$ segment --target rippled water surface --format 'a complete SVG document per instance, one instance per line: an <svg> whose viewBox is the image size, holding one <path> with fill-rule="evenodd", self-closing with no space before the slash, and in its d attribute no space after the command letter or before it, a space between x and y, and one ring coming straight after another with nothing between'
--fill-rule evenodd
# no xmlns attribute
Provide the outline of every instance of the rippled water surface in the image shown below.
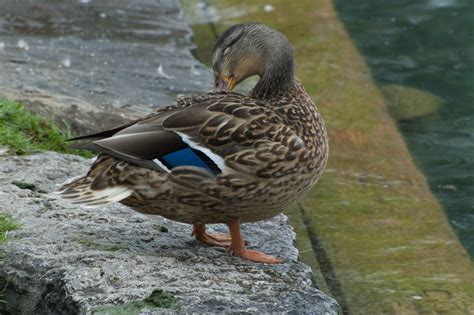
<svg viewBox="0 0 474 315"><path fill-rule="evenodd" d="M336 6L342 19L370 66L376 80L380 83L400 84L424 90L441 97L442 103L437 113L420 118L400 122L399 126L416 161L427 177L432 190L444 206L449 220L470 255L474 258L474 5L474 0L394 0L372 1L368 0L354 1L336 0Z"/></svg>

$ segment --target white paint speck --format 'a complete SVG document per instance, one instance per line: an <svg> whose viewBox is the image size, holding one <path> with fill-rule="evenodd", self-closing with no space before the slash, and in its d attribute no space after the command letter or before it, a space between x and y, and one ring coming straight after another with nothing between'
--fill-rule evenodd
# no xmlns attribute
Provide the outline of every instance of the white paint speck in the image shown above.
<svg viewBox="0 0 474 315"><path fill-rule="evenodd" d="M157 73L158 75L167 79L170 79L175 78L173 76L169 75L164 72L162 64L160 63L157 69Z"/></svg>
<svg viewBox="0 0 474 315"><path fill-rule="evenodd" d="M107 17L106 13L102 13L104 12L100 13L99 17L100 16L102 18L106 18Z"/></svg>
<svg viewBox="0 0 474 315"><path fill-rule="evenodd" d="M71 65L71 61L70 56L69 58L68 56L64 58L61 62L62 66L67 67L65 68L69 68Z"/></svg>
<svg viewBox="0 0 474 315"><path fill-rule="evenodd" d="M191 73L196 76L200 76L201 74L201 72L195 68L194 64L191 68Z"/></svg>
<svg viewBox="0 0 474 315"><path fill-rule="evenodd" d="M0 50L3 50L5 47L5 43L4 42L0 42Z"/></svg>
<svg viewBox="0 0 474 315"><path fill-rule="evenodd" d="M267 12L271 12L275 10L274 6L273 6L270 4L266 4L264 7L264 11Z"/></svg>
<svg viewBox="0 0 474 315"><path fill-rule="evenodd" d="M17 42L17 47L24 50L28 50L29 49L29 45L28 44L25 40L21 39Z"/></svg>

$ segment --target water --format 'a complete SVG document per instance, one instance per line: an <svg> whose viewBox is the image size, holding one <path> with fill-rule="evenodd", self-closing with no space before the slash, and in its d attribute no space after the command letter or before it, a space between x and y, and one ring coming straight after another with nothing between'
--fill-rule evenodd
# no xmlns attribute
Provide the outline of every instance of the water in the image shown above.
<svg viewBox="0 0 474 315"><path fill-rule="evenodd" d="M424 90L441 97L443 101L437 113L416 119L399 122L399 127L415 160L427 177L431 189L443 205L449 220L469 254L474 258L474 10L474 0L405 0L353 1L335 0L336 7L345 25L370 67L376 81L381 84L400 84Z"/></svg>

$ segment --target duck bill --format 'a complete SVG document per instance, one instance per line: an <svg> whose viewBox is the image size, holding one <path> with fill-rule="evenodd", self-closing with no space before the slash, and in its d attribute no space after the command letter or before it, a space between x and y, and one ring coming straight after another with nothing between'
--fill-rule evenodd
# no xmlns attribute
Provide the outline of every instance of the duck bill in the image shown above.
<svg viewBox="0 0 474 315"><path fill-rule="evenodd" d="M235 79L233 78L228 78L225 77L221 78L217 78L216 81L216 92L228 92L232 91L235 85Z"/></svg>

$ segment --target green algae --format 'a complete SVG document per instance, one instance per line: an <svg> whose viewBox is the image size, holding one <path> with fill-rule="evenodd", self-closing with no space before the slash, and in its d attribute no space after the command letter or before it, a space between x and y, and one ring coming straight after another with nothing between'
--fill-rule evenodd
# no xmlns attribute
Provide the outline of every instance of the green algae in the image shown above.
<svg viewBox="0 0 474 315"><path fill-rule="evenodd" d="M264 12L265 0L243 4L237 0L211 1L220 18L215 27L219 33L232 24L250 21L265 23L285 33L294 45L298 76L324 116L330 138L330 157L327 171L318 184L298 205L287 211L296 231L301 260L312 267L322 288L337 298L345 313L358 314L474 314L474 276L472 263L448 224L442 209L429 190L425 179L415 167L393 120L388 113L388 105L383 94L372 80L371 74L339 19L330 0L273 1L274 12ZM208 23L193 25L198 45L197 54L205 63L208 59L213 31ZM311 241L315 234L325 251L326 261L321 260ZM321 265L330 262L330 276L324 274L329 267ZM237 17L224 12L242 12ZM206 41L201 48L200 38Z"/></svg>
<svg viewBox="0 0 474 315"><path fill-rule="evenodd" d="M410 87L394 84L386 84L381 87L381 90L386 101L386 103L392 117L397 120L407 120L430 115L437 112L441 103L441 98L425 91Z"/></svg>
<svg viewBox="0 0 474 315"><path fill-rule="evenodd" d="M134 301L120 305L114 306L105 306L96 308L91 311L91 314L96 315L126 315L143 314L157 308L164 309L174 310L177 306L177 302L175 296L170 292L166 291L162 289L154 289L149 296L142 300Z"/></svg>
<svg viewBox="0 0 474 315"><path fill-rule="evenodd" d="M287 214L297 236L295 245L298 249L299 253L299 259L304 262L308 265L312 267L316 282L320 290L325 291L323 292L331 293L326 283L325 277L323 275L321 266L319 262L316 258L315 251L312 243L308 235L308 230L310 227L306 226L305 218L303 216L301 212L300 204L295 204L289 208Z"/></svg>
<svg viewBox="0 0 474 315"><path fill-rule="evenodd" d="M174 295L169 292L166 291L161 289L157 289L153 290L150 296L144 299L144 302L154 307L164 308L175 309L176 307L176 299Z"/></svg>
<svg viewBox="0 0 474 315"><path fill-rule="evenodd" d="M32 183L30 183L22 181L12 181L11 183L16 186L20 188L21 189L25 189L33 191L36 191L38 188L36 184Z"/></svg>
<svg viewBox="0 0 474 315"><path fill-rule="evenodd" d="M34 183L30 183L23 181L17 181L15 180L10 183L22 189L30 190L35 192L42 193L46 193L48 192L44 190L39 187L35 184Z"/></svg>

